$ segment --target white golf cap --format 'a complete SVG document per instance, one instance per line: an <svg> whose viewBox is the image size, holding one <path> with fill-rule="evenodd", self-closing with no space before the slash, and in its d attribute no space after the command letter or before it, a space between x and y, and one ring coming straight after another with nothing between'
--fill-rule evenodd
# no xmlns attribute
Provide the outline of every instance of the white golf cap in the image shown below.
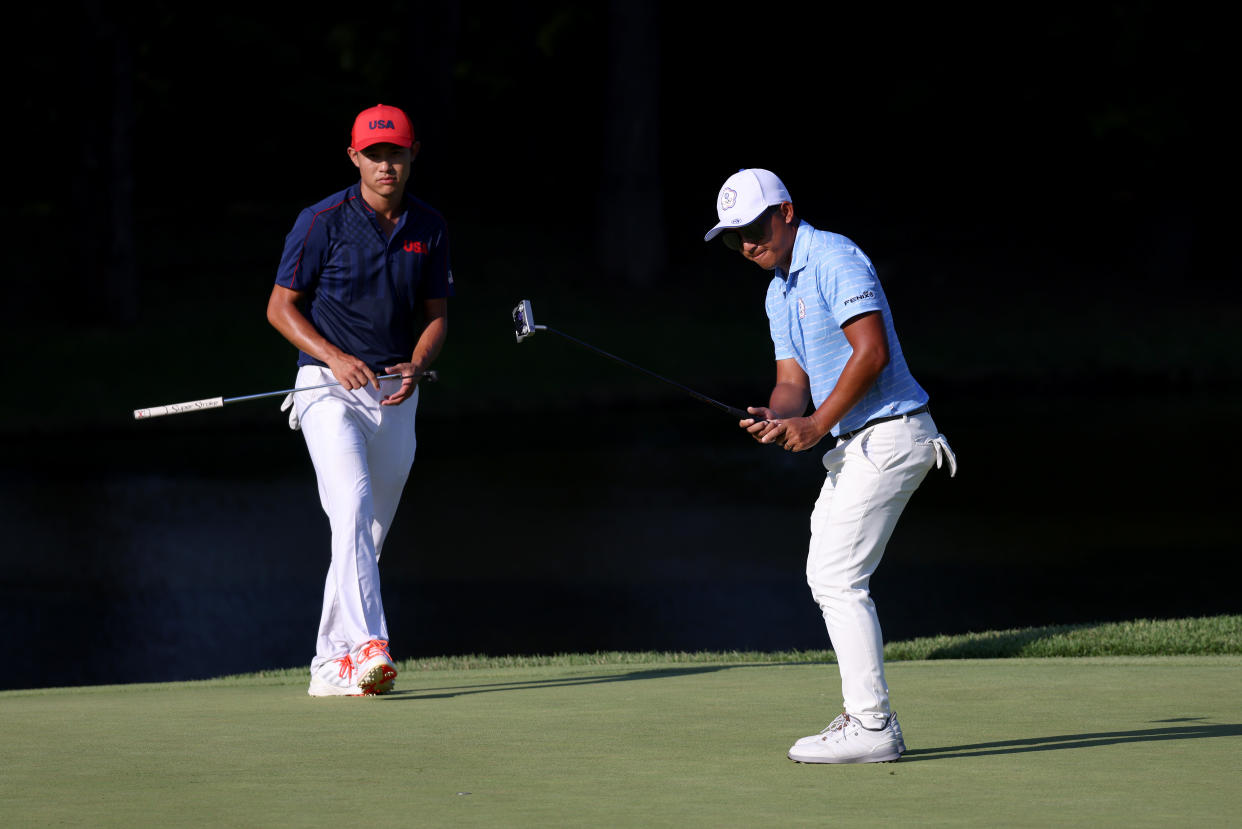
<svg viewBox="0 0 1242 829"><path fill-rule="evenodd" d="M705 235L704 240L709 241L724 230L741 227L751 223L769 206L792 200L786 188L776 175L766 169L751 168L740 170L727 179L718 194L717 207L719 222Z"/></svg>

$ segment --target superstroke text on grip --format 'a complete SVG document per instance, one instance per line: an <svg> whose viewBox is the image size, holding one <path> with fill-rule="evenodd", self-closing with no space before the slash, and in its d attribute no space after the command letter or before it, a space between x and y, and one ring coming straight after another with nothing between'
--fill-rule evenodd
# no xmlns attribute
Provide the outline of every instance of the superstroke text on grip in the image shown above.
<svg viewBox="0 0 1242 829"><path fill-rule="evenodd" d="M205 399L135 410L133 414L136 420L194 411L211 409L224 407L224 397Z"/></svg>

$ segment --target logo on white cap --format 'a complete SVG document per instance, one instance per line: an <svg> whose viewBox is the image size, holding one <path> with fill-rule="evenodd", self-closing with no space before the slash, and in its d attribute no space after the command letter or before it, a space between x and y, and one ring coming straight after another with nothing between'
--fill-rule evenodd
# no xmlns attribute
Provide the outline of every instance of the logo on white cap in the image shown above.
<svg viewBox="0 0 1242 829"><path fill-rule="evenodd" d="M718 199L718 223L705 235L705 241L713 238L726 228L742 226L754 221L767 207L792 201L786 188L776 175L767 170L759 168L745 168L735 173L726 180L720 191Z"/></svg>

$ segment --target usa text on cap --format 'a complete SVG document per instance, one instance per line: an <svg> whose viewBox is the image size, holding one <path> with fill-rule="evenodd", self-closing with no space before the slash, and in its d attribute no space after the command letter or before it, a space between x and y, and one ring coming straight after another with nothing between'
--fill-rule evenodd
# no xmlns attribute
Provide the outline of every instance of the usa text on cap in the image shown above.
<svg viewBox="0 0 1242 829"><path fill-rule="evenodd" d="M411 147L414 140L414 133L409 120L402 110L396 107L380 104L360 112L355 120L351 134L351 147L357 151L378 143L389 143L403 147Z"/></svg>

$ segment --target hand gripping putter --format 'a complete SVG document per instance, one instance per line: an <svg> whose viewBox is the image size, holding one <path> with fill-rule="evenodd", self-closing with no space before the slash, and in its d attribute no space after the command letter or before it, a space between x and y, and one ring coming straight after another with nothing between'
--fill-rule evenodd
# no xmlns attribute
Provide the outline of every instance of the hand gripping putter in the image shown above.
<svg viewBox="0 0 1242 829"><path fill-rule="evenodd" d="M761 418L745 410L730 406L706 396L684 385L664 377L624 359L602 350L590 344L562 332L534 323L530 300L522 300L515 307L512 314L516 341L520 343L540 331L547 331L562 337L578 345L684 391L694 398L710 405L738 419L753 419L757 422L763 422Z"/></svg>
<svg viewBox="0 0 1242 829"><path fill-rule="evenodd" d="M220 408L227 404L260 399L298 392L335 386L340 386L339 381L324 384L228 398L219 397L133 410L133 416L137 421L156 417L210 409ZM418 375L420 382L435 382L438 378L437 373L433 370ZM377 380L404 378L402 374L377 375Z"/></svg>

